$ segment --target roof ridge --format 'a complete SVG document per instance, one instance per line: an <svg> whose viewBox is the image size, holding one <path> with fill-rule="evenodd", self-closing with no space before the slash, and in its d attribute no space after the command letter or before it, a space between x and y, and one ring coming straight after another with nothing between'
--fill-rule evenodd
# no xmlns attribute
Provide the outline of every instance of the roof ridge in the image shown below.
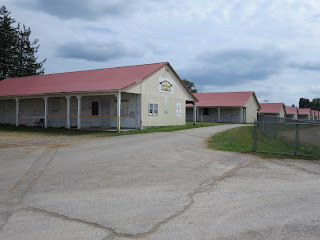
<svg viewBox="0 0 320 240"><path fill-rule="evenodd" d="M237 92L210 92L196 93L199 94L214 93L254 93L254 91L239 91Z"/></svg>
<svg viewBox="0 0 320 240"><path fill-rule="evenodd" d="M47 76L52 75L68 74L75 73L87 72L94 71L99 71L109 69L113 69L129 67L134 67L150 65L161 64L167 64L170 62L160 62L156 63L142 64L135 65L131 65L116 67L103 68L93 69L84 70L76 71L66 72L54 73L39 75L27 76L21 77L7 78L2 81L9 79L11 80L12 79L35 77Z"/></svg>

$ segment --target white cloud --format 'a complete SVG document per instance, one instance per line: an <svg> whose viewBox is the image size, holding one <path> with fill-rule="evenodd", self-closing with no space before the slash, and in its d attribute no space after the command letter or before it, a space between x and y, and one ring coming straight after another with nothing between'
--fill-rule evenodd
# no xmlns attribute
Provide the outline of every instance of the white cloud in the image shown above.
<svg viewBox="0 0 320 240"><path fill-rule="evenodd" d="M250 0L246 1L236 0L225 1L221 0L212 1L170 0L164 2L143 0L130 1L118 0L70 1L64 2L37 0L4 0L3 2L12 13L13 18L31 27L33 37L39 38L41 46L38 56L48 59L45 68L47 73L106 67L165 61L169 61L181 77L194 81L202 90L223 91L237 91L256 90L258 97L276 101L283 101L287 104L296 103L300 97L312 98L318 96L319 71L318 52L320 45L320 0L303 0ZM93 43L93 49L79 51L77 59L69 59L70 55L66 52L57 56L61 47L73 49L68 43L78 46L84 43ZM265 52L241 61L236 58L225 61L221 52L231 52L236 50L244 53ZM218 85L214 80L207 83L202 80L208 75L215 79L225 77ZM97 56L102 60L109 60L100 62L92 56ZM112 49L112 44L124 50ZM212 58L206 59L205 52ZM258 77L261 81L255 81Z"/></svg>

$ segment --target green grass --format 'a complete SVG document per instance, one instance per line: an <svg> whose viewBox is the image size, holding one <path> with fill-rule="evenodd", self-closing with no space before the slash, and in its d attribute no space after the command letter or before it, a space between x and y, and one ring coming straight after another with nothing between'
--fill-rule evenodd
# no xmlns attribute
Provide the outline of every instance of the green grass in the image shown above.
<svg viewBox="0 0 320 240"><path fill-rule="evenodd" d="M141 134L145 133L164 132L169 132L188 129L203 127L220 125L223 123L203 123L201 126L201 123L196 123L198 124L194 126L192 122L187 122L186 125L177 126L155 127L151 127L144 130L137 130L121 131L120 133L116 132L110 132L95 130L79 130L75 129L55 128L47 128L47 129L39 127L29 127L21 126L17 127L9 125L0 125L0 134L8 134L12 133L19 134L38 135L47 136L77 136L100 137L107 137L124 135Z"/></svg>
<svg viewBox="0 0 320 240"><path fill-rule="evenodd" d="M213 135L208 141L208 147L212 149L226 151L239 152L252 154L260 156L264 158L288 158L288 155L276 154L277 153L294 153L292 142L279 138L275 141L259 132L258 133L258 137L259 141L257 142L258 150L260 151L271 152L267 153L252 152L253 136L253 126L245 126L243 127L235 128ZM315 155L314 149L306 146L300 145L299 154L310 155ZM306 159L314 159L314 158L295 156L290 155L289 158Z"/></svg>

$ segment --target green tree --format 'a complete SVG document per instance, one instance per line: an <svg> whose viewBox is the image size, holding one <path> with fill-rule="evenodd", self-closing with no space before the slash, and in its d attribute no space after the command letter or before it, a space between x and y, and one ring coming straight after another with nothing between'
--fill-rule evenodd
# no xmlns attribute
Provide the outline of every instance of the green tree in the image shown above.
<svg viewBox="0 0 320 240"><path fill-rule="evenodd" d="M186 87L193 93L197 93L197 89L195 87L194 83L185 79L182 80Z"/></svg>
<svg viewBox="0 0 320 240"><path fill-rule="evenodd" d="M43 65L46 60L39 62L35 54L38 52L39 46L37 38L33 41L30 40L31 30L30 28L26 28L23 24L22 30L20 27L20 22L15 28L13 25L16 21L10 17L11 13L7 10L5 6L0 7L0 34L1 38L0 43L1 43L0 50L0 70L1 76L0 80L10 77L21 77L28 76L39 75L44 73Z"/></svg>
<svg viewBox="0 0 320 240"><path fill-rule="evenodd" d="M311 106L310 100L309 99L301 98L300 97L299 104L299 108L310 108Z"/></svg>
<svg viewBox="0 0 320 240"><path fill-rule="evenodd" d="M320 111L320 98L316 98L312 100L311 104L311 108L314 110Z"/></svg>
<svg viewBox="0 0 320 240"><path fill-rule="evenodd" d="M11 56L14 54L16 48L17 38L17 30L13 25L16 21L10 17L11 12L10 14L4 5L0 9L0 75L0 80L2 80L6 78L7 77L12 75L12 67L15 63L15 59Z"/></svg>
<svg viewBox="0 0 320 240"><path fill-rule="evenodd" d="M17 48L16 63L17 65L15 75L20 77L22 76L26 76L39 75L44 73L43 65L46 60L43 61L38 63L37 61L37 57L35 57L35 53L37 53L39 48L38 42L38 38L31 42L30 40L31 30L32 29L28 28L26 28L23 24L23 29L20 29L20 24L18 24L18 35Z"/></svg>

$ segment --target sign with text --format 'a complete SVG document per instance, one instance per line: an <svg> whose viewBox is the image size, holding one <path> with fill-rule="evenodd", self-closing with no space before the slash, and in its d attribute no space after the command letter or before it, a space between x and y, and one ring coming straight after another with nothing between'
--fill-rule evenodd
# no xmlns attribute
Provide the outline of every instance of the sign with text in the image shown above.
<svg viewBox="0 0 320 240"><path fill-rule="evenodd" d="M167 93L171 93L172 95L173 91L173 80L165 78L159 77L159 92Z"/></svg>

